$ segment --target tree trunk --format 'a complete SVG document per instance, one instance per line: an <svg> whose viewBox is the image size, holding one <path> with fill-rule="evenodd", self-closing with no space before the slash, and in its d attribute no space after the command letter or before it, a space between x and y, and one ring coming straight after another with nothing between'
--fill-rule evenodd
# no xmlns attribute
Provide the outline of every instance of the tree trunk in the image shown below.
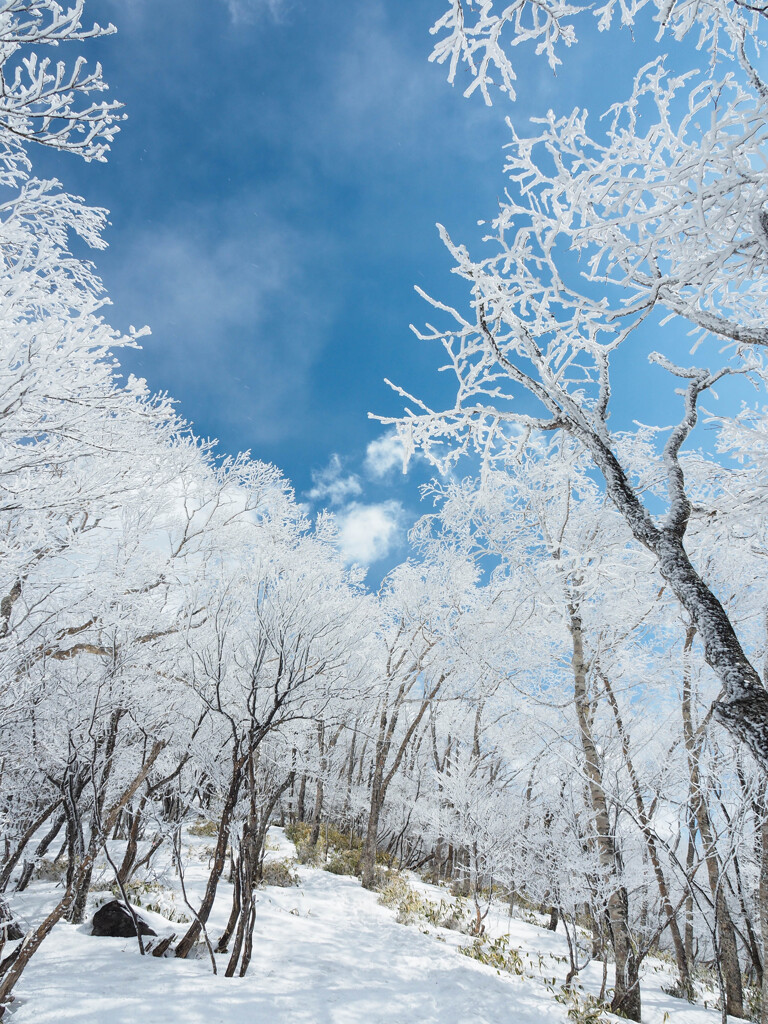
<svg viewBox="0 0 768 1024"><path fill-rule="evenodd" d="M361 861L362 871L362 883L365 888L372 888L375 883L376 853L379 819L389 785L399 769L411 741L428 708L440 689L445 679L445 674L441 674L430 690L426 692L418 711L406 730L389 768L385 771L387 760L390 753L403 702L415 681L415 677L404 680L400 685L390 715L386 702L381 710L372 782L370 812Z"/></svg>
<svg viewBox="0 0 768 1024"><path fill-rule="evenodd" d="M231 954L225 972L225 977L234 977L246 939L253 926L254 908L253 890L255 881L254 868L258 858L258 852L255 848L254 837L255 822L251 819L244 822L240 845L240 855L238 861L238 867L240 895L240 911ZM243 976L248 966L241 964L240 976Z"/></svg>
<svg viewBox="0 0 768 1024"><path fill-rule="evenodd" d="M374 887L376 876L376 858L379 820L383 799L381 791L381 783L380 774L375 772L371 796L368 823L361 856L362 882L363 887L370 889Z"/></svg>
<svg viewBox="0 0 768 1024"><path fill-rule="evenodd" d="M684 474L678 460L679 449L696 423L696 381L688 388L686 417L672 433L665 447L665 454L671 506L664 526L657 526L647 509L643 505L618 460L604 439L586 424L574 419L572 432L586 447L604 478L609 496L627 523L636 540L656 556L660 573L690 617L694 628L701 639L705 660L722 684L726 698L713 706L717 720L738 739L746 744L764 771L768 773L768 694L758 673L744 653L728 615L721 603L697 573L684 547L684 537L692 507L685 491Z"/></svg>
<svg viewBox="0 0 768 1024"><path fill-rule="evenodd" d="M232 770L230 784L224 803L218 829L213 863L202 902L195 919L177 946L175 955L179 958L186 958L200 936L203 925L207 922L215 900L218 884L224 869L232 816L236 805L242 781L242 771L246 758L238 755L236 747L232 759Z"/></svg>
<svg viewBox="0 0 768 1024"><path fill-rule="evenodd" d="M691 814L701 837L707 873L715 909L716 932L718 939L720 967L726 991L726 1013L739 1018L744 1016L742 983L735 930L725 896L724 883L707 805L702 788L700 772L700 755L703 732L694 728L692 713L692 694L689 656L696 630L691 625L685 633L682 708L683 730L690 780L690 800Z"/></svg>
<svg viewBox="0 0 768 1024"><path fill-rule="evenodd" d="M119 883L126 884L132 874L137 856L139 837L141 830L143 811L146 801L146 796L139 803L138 807L134 812L129 814L129 825L126 849L118 873Z"/></svg>
<svg viewBox="0 0 768 1024"><path fill-rule="evenodd" d="M89 848L78 868L73 879L73 886L67 889L63 898L38 927L30 932L7 964L0 986L0 1007L6 1003L11 992L34 954L55 925L69 910L84 876L92 870L93 863L107 836L113 827L124 807L130 800L146 778L164 746L161 742L155 742L141 769L107 814L101 833L93 832Z"/></svg>
<svg viewBox="0 0 768 1024"><path fill-rule="evenodd" d="M592 731L592 718L588 689L588 664L584 648L582 620L576 604L569 603L569 624L573 649L572 664L573 668L575 704L591 804L595 822L598 856L611 890L607 906L610 932L615 962L615 984L611 1010L635 1021L641 1021L641 999L639 981L639 963L632 943L629 922L628 894L621 881L617 849L612 832L599 759Z"/></svg>
<svg viewBox="0 0 768 1024"><path fill-rule="evenodd" d="M666 916L675 951L681 990L689 1001L693 1001L694 993L690 972L690 968L685 946L658 853L655 838L646 809L641 787L631 755L628 735L626 731L615 694L607 676L601 672L601 676L609 703L612 709L621 741L624 758L631 783L639 820L656 880L663 909Z"/></svg>
<svg viewBox="0 0 768 1024"><path fill-rule="evenodd" d="M25 890L32 876L36 862L43 856L58 835L62 827L65 824L66 816L61 812L47 833L40 841L35 849L34 855L32 860L24 860L22 872L15 886L15 891L20 892Z"/></svg>
<svg viewBox="0 0 768 1024"><path fill-rule="evenodd" d="M696 870L696 826L689 808L687 814L687 834L685 874L688 884L688 890L684 904L684 940L686 956L689 964L694 967L699 945L694 943L694 913L693 880Z"/></svg>
<svg viewBox="0 0 768 1024"><path fill-rule="evenodd" d="M20 838L13 852L8 855L0 873L0 893L5 892L12 873L28 844L37 832L61 803L61 797L47 805L44 809L30 824Z"/></svg>
<svg viewBox="0 0 768 1024"><path fill-rule="evenodd" d="M761 994L761 1024L768 1024L768 820L764 820L761 829L761 849L759 887L758 893L759 901L759 911L763 958L763 974Z"/></svg>
<svg viewBox="0 0 768 1024"><path fill-rule="evenodd" d="M302 775L300 782L296 813L296 818L298 822L303 822L305 819L306 780L306 775Z"/></svg>
<svg viewBox="0 0 768 1024"><path fill-rule="evenodd" d="M318 844L324 795L324 775L327 769L327 763L325 755L324 732L324 726L321 721L318 725L318 745L320 756L319 772L316 785L316 792L313 813L312 828L309 840L309 847L314 848Z"/></svg>
<svg viewBox="0 0 768 1024"><path fill-rule="evenodd" d="M224 930L221 935L216 946L215 952L219 953L223 953L227 952L229 943L240 915L241 903L241 873L239 867L239 862L233 856L233 869L232 873L233 889L233 895L232 906L229 918Z"/></svg>

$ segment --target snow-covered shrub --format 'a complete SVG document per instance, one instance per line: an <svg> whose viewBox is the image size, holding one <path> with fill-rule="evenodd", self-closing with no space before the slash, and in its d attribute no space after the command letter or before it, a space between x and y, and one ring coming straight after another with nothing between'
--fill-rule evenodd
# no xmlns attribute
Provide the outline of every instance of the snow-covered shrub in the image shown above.
<svg viewBox="0 0 768 1024"><path fill-rule="evenodd" d="M204 844L202 845L196 845L188 848L188 855L198 861L211 863L215 855L215 846L212 844Z"/></svg>
<svg viewBox="0 0 768 1024"><path fill-rule="evenodd" d="M295 862L286 859L264 861L262 872L262 883L267 886L286 887L299 886L299 877L292 869Z"/></svg>
<svg viewBox="0 0 768 1024"><path fill-rule="evenodd" d="M378 903L391 909L397 908L402 900L412 891L404 877L394 872L387 880L378 897Z"/></svg>
<svg viewBox="0 0 768 1024"><path fill-rule="evenodd" d="M189 834L198 837L213 837L217 835L218 827L216 822L201 818L189 827Z"/></svg>
<svg viewBox="0 0 768 1024"><path fill-rule="evenodd" d="M41 881L52 882L59 882L67 872L67 859L53 860L46 858L42 858L38 863L34 872L34 877Z"/></svg>
<svg viewBox="0 0 768 1024"><path fill-rule="evenodd" d="M327 862L324 866L325 870L333 874L340 875L346 875L357 877L360 873L360 850L344 850L334 849L330 854Z"/></svg>

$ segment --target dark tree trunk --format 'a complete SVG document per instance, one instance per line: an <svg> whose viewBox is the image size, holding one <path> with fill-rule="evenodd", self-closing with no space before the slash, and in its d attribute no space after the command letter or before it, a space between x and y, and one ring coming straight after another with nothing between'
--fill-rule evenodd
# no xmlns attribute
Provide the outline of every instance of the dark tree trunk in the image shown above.
<svg viewBox="0 0 768 1024"><path fill-rule="evenodd" d="M758 889L760 924L762 941L763 963L763 973L761 993L762 997L761 1006L761 1024L768 1024L768 821L764 820L761 829L761 848L759 890Z"/></svg>
<svg viewBox="0 0 768 1024"><path fill-rule="evenodd" d="M146 801L146 796L140 801L136 810L128 814L129 824L126 849L118 873L119 881L124 885L129 880L134 869L138 851L138 845L141 833L143 811Z"/></svg>
<svg viewBox="0 0 768 1024"><path fill-rule="evenodd" d="M36 862L42 858L58 835L66 820L65 814L61 813L44 837L40 841L35 849L33 860L24 860L22 871L15 888L17 892L21 892L25 890L28 885L33 873Z"/></svg>
<svg viewBox="0 0 768 1024"><path fill-rule="evenodd" d="M670 506L664 525L658 526L640 500L618 460L604 439L575 416L570 430L584 444L603 476L609 496L627 523L636 540L657 556L659 572L691 619L692 624L701 639L705 659L721 683L725 696L713 706L719 722L738 739L746 744L764 771L768 773L768 694L758 673L745 654L727 613L718 599L697 573L684 547L684 539L691 511L691 503L685 492L684 474L678 459L680 448L697 422L696 402L705 385L704 377L690 381L686 396L686 416L668 438L664 453L669 488Z"/></svg>
<svg viewBox="0 0 768 1024"><path fill-rule="evenodd" d="M383 799L381 794L380 779L375 778L371 796L370 807L367 827L361 857L362 883L364 887L370 889L374 887L376 878L376 858L379 820Z"/></svg>
<svg viewBox="0 0 768 1024"><path fill-rule="evenodd" d="M233 855L232 869L233 893L232 907L229 918L224 930L219 939L215 951L218 953L226 953L232 935L239 918L241 906L241 874L238 861Z"/></svg>
<svg viewBox="0 0 768 1024"><path fill-rule="evenodd" d="M176 947L176 958L186 958L200 936L203 926L207 922L214 903L218 886L225 864L232 817L237 801L242 781L242 772L245 761L245 756L238 756L236 749L233 754L232 773L219 824L213 863L202 902L195 919Z"/></svg>
<svg viewBox="0 0 768 1024"><path fill-rule="evenodd" d="M24 942L18 947L13 956L5 961L0 984L0 1006L4 1005L27 965L35 953L57 922L63 918L69 910L84 876L92 870L93 863L103 843L99 841L101 837L109 834L123 809L143 783L163 748L163 744L156 742L138 773L109 811L103 823L103 833L93 833L90 846L75 874L72 887L66 889L64 896L58 904L37 928L29 932Z"/></svg>
<svg viewBox="0 0 768 1024"><path fill-rule="evenodd" d="M13 872L29 842L31 841L35 834L44 824L61 803L61 797L46 806L43 810L30 824L19 839L13 851L9 853L0 872L0 893L5 892Z"/></svg>
<svg viewBox="0 0 768 1024"><path fill-rule="evenodd" d="M306 778L306 775L302 775L300 782L296 813L297 821L301 822L305 821Z"/></svg>

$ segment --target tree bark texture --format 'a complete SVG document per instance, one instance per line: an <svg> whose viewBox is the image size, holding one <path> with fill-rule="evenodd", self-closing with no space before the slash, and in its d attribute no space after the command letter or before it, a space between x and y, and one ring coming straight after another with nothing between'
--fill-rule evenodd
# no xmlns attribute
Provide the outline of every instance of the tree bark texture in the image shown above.
<svg viewBox="0 0 768 1024"><path fill-rule="evenodd" d="M611 1010L635 1021L641 1021L641 998L639 982L639 963L630 934L628 896L626 889L620 882L618 855L612 831L600 764L592 729L592 713L588 690L588 678L589 666L584 647L582 619L578 608L572 603L569 608L569 624L573 649L572 661L574 681L574 697L589 794L594 818L598 856L610 888L607 910L615 964L615 984Z"/></svg>
<svg viewBox="0 0 768 1024"><path fill-rule="evenodd" d="M705 660L721 683L726 696L714 705L715 715L720 723L748 747L764 771L768 774L768 694L757 671L746 656L727 613L718 599L696 571L684 547L684 537L691 509L690 501L685 493L683 473L677 458L679 447L696 422L695 401L688 399L693 408L666 446L665 455L670 486L670 511L663 526L657 525L638 497L618 460L607 444L591 429L576 424L573 433L587 448L604 478L609 496L627 523L636 540L656 556L660 573L688 615L702 643Z"/></svg>
<svg viewBox="0 0 768 1024"><path fill-rule="evenodd" d="M702 787L700 764L701 743L703 738L703 731L694 727L692 709L692 695L689 656L695 634L694 626L687 629L684 650L683 691L682 708L684 739L689 769L691 814L701 838L709 884L715 909L716 927L719 950L720 968L725 986L727 1014L740 1018L744 1016L743 994L736 933L725 895L725 881L717 854L716 843L706 800Z"/></svg>

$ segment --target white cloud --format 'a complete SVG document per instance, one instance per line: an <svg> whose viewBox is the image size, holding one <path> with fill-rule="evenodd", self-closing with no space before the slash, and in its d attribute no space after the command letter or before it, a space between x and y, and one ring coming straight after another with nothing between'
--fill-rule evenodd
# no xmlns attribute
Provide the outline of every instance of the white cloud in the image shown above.
<svg viewBox="0 0 768 1024"><path fill-rule="evenodd" d="M362 492L362 487L357 476L353 474L345 477L342 473L342 463L338 454L333 454L326 468L312 472L313 487L306 495L313 501L327 500L332 504L337 505L342 504L351 498L359 496Z"/></svg>
<svg viewBox="0 0 768 1024"><path fill-rule="evenodd" d="M238 447L252 447L302 436L308 426L300 411L309 406L316 357L327 341L326 329L333 312L326 293L309 273L319 254L334 250L331 236L298 230L268 212L269 197L247 190L226 196L213 196L197 205L194 223L183 206L169 210L167 223L138 225L125 235L113 262L112 289L131 298L130 322L151 324L156 341L144 344L148 355L126 365L140 376L148 376L153 389L167 389L182 399L184 412L191 420L210 419L210 410L215 411L211 432L238 431ZM288 301L292 309L290 329L283 328L278 314ZM200 370L211 365L211 373Z"/></svg>
<svg viewBox="0 0 768 1024"><path fill-rule="evenodd" d="M282 12L284 5L284 0L225 0L232 20L235 24L252 21L266 10L272 17L277 19Z"/></svg>
<svg viewBox="0 0 768 1024"><path fill-rule="evenodd" d="M402 532L401 525L403 510L399 502L389 501L378 504L367 504L353 503L337 516L338 536L338 543L345 562L367 565L386 557L395 546Z"/></svg>
<svg viewBox="0 0 768 1024"><path fill-rule="evenodd" d="M402 468L404 452L403 445L394 431L372 441L367 447L364 466L367 472L371 477L379 479L384 477L397 466Z"/></svg>

